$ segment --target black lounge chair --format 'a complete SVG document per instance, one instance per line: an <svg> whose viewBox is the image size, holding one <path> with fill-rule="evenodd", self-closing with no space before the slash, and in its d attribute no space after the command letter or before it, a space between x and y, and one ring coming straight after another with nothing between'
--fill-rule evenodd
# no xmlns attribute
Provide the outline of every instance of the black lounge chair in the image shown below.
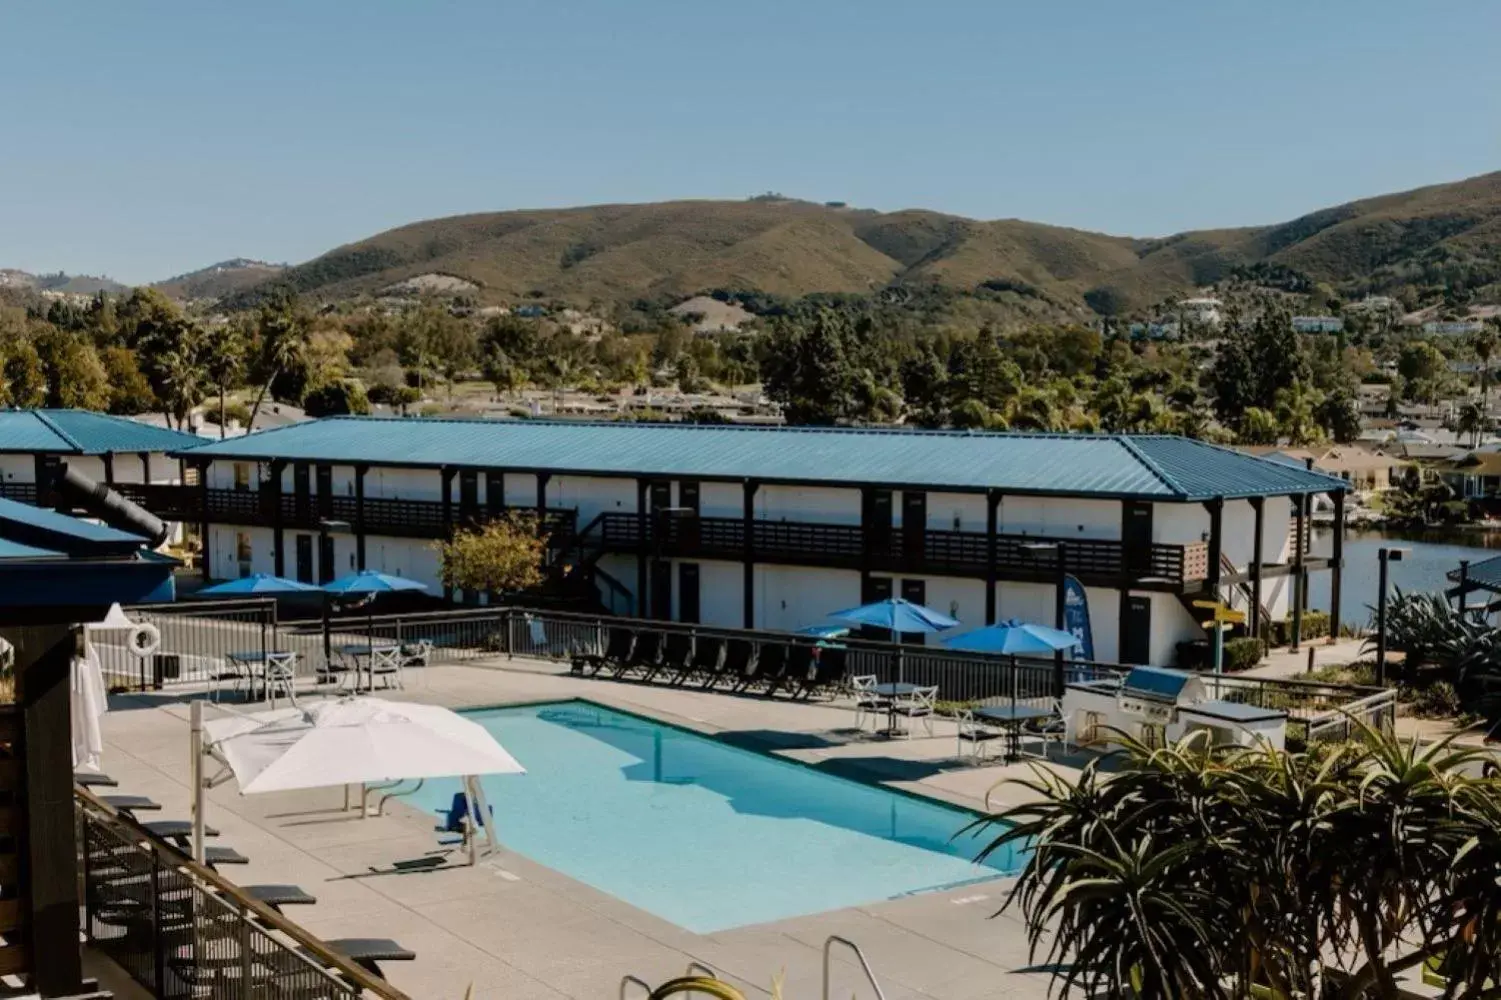
<svg viewBox="0 0 1501 1000"><path fill-rule="evenodd" d="M323 943L332 951L349 959L374 976L384 979L384 974L377 963L385 961L413 961L417 957L414 952L389 939L348 938L329 940Z"/></svg>
<svg viewBox="0 0 1501 1000"><path fill-rule="evenodd" d="M664 643L663 655L656 668L649 673L646 679L651 681L659 673L669 674L672 685L680 684L691 669L695 643L693 634L684 632L667 633Z"/></svg>
<svg viewBox="0 0 1501 1000"><path fill-rule="evenodd" d="M118 782L106 774L95 772L74 772L74 785L87 788L98 787L118 787Z"/></svg>
<svg viewBox="0 0 1501 1000"><path fill-rule="evenodd" d="M819 648L813 676L803 692L806 697L818 692L840 690L846 682L848 666L848 649L841 646L829 646Z"/></svg>
<svg viewBox="0 0 1501 1000"><path fill-rule="evenodd" d="M753 674L742 683L739 690L745 690L753 686L761 686L769 693L780 683L787 666L788 647L778 642L761 643L757 668Z"/></svg>
<svg viewBox="0 0 1501 1000"><path fill-rule="evenodd" d="M744 639L730 639L726 644L724 665L720 675L727 680L733 690L741 690L755 675L758 665L758 648L755 643Z"/></svg>
<svg viewBox="0 0 1501 1000"><path fill-rule="evenodd" d="M146 796L118 794L102 795L99 800L112 808L117 812L132 817L137 812L160 811L163 806Z"/></svg>
<svg viewBox="0 0 1501 1000"><path fill-rule="evenodd" d="M249 859L233 848L221 846L205 846L205 865L211 869L216 870L221 865L249 865Z"/></svg>
<svg viewBox="0 0 1501 1000"><path fill-rule="evenodd" d="M702 687L707 688L712 687L718 680L725 667L726 659L726 641L718 637L699 636L696 641L693 659L689 676L702 680Z"/></svg>
<svg viewBox="0 0 1501 1000"><path fill-rule="evenodd" d="M299 886L284 884L259 884L240 887L241 891L246 895L264 904L280 914L283 906L294 905L311 905L316 903L317 899Z"/></svg>
<svg viewBox="0 0 1501 1000"><path fill-rule="evenodd" d="M631 658L635 641L635 634L631 629L618 626L613 626L608 629L608 637L603 651L592 653L575 653L571 660L572 672L582 674L586 668L591 675L596 674L605 666L623 664Z"/></svg>
<svg viewBox="0 0 1501 1000"><path fill-rule="evenodd" d="M655 673L662 658L663 634L652 630L643 630L637 634L632 654L614 670L615 677L622 677L637 671L644 677L649 677Z"/></svg>
<svg viewBox="0 0 1501 1000"><path fill-rule="evenodd" d="M812 680L814 667L814 647L802 644L795 644L787 650L787 665L779 684L775 684L766 692L769 696L775 694L777 690L786 690L791 698L799 697Z"/></svg>

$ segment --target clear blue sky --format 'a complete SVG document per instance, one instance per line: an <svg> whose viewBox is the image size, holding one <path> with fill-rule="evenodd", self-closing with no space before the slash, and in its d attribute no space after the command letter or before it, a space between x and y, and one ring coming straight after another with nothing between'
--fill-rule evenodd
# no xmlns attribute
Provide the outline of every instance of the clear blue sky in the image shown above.
<svg viewBox="0 0 1501 1000"><path fill-rule="evenodd" d="M757 0L261 0L255 3L149 0L5 0L0 6L3 136L0 146L0 265L154 280L237 255L296 262L399 223L470 211L696 197L741 198L764 190L883 209L925 207L985 218L1014 217L1135 235L1283 220L1331 203L1501 169L1501 4L1491 0L1260 0L1250 3L1095 0Z"/></svg>

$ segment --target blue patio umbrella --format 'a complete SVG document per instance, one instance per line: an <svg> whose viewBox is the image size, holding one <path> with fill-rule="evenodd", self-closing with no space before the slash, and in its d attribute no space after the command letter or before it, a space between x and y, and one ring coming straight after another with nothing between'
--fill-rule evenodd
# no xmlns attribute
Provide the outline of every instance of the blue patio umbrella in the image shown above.
<svg viewBox="0 0 1501 1000"><path fill-rule="evenodd" d="M899 597L892 597L884 600L830 614L827 618L857 626L869 626L889 630L893 635L893 642L897 633L933 633L957 626L958 621L935 610Z"/></svg>
<svg viewBox="0 0 1501 1000"><path fill-rule="evenodd" d="M331 597L363 597L367 599L367 644L373 646L373 602L378 595L386 593L425 592L428 588L426 583L373 570L363 570L334 579L319 589ZM324 629L325 661L331 657L331 627L325 602Z"/></svg>
<svg viewBox="0 0 1501 1000"><path fill-rule="evenodd" d="M196 592L200 596L258 596L299 593L321 593L321 588L315 585L264 573L257 573L204 588Z"/></svg>
<svg viewBox="0 0 1501 1000"><path fill-rule="evenodd" d="M1047 655L1076 648L1081 644L1079 639L1071 632L1012 619L963 634L941 640L945 646L957 650L985 653L1005 654L1014 656Z"/></svg>

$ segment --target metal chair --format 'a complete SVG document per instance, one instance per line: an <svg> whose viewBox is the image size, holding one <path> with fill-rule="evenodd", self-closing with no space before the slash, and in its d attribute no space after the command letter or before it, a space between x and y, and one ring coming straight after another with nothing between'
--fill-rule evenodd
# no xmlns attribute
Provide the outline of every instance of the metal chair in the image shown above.
<svg viewBox="0 0 1501 1000"><path fill-rule="evenodd" d="M895 715L903 716L909 720L921 719L929 736L934 735L933 719L936 712L936 705L938 690L937 686L918 688L909 694L896 696L893 700L891 711ZM902 733L910 737L910 728Z"/></svg>
<svg viewBox="0 0 1501 1000"><path fill-rule="evenodd" d="M875 726L879 726L879 718L888 712L891 704L890 699L876 694L873 689L879 681L877 675L857 675L849 679L855 702L855 728L863 730L866 717L869 716Z"/></svg>

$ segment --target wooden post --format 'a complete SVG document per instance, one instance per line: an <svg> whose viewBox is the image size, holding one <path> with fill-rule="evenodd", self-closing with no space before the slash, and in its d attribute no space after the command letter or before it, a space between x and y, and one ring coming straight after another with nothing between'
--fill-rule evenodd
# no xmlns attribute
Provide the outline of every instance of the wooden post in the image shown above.
<svg viewBox="0 0 1501 1000"><path fill-rule="evenodd" d="M366 570L366 552L367 548L365 520L365 478L369 468L368 464L357 464L354 468L355 510L356 558L357 570L362 571Z"/></svg>
<svg viewBox="0 0 1501 1000"><path fill-rule="evenodd" d="M1264 624L1262 620L1263 541L1264 535L1264 497L1251 497L1250 502L1254 513L1253 530L1253 555L1250 567L1252 598L1250 612L1250 632L1252 636L1260 637Z"/></svg>
<svg viewBox="0 0 1501 1000"><path fill-rule="evenodd" d="M646 557L647 553L648 526L646 506L647 502L648 486L647 480L638 477L637 484L637 590L635 596L635 617L642 618L646 616L648 606L646 602L648 579L648 574Z"/></svg>
<svg viewBox="0 0 1501 1000"><path fill-rule="evenodd" d="M1204 503L1205 508L1209 514L1210 519L1208 563L1206 587L1210 598L1214 600L1220 600L1220 582L1222 578L1223 546L1223 520L1224 498L1216 498Z"/></svg>
<svg viewBox="0 0 1501 1000"><path fill-rule="evenodd" d="M140 452L139 457L142 464L143 482L149 485L152 481L151 458L151 452Z"/></svg>
<svg viewBox="0 0 1501 1000"><path fill-rule="evenodd" d="M211 570L211 554L209 495L209 469L212 461L205 460L198 463L199 479L200 523L201 537L201 571L205 583L212 579Z"/></svg>
<svg viewBox="0 0 1501 1000"><path fill-rule="evenodd" d="M536 507L537 529L539 533L544 532L547 507L547 499L546 495L547 487L551 478L551 473L539 472L536 477Z"/></svg>
<svg viewBox="0 0 1501 1000"><path fill-rule="evenodd" d="M77 641L72 625L27 625L4 630L14 649L18 707L21 714L22 767L24 775L24 827L18 831L21 889L19 904L30 956L31 986L42 997L69 997L82 992L77 881L75 817L72 786L70 668Z"/></svg>
<svg viewBox="0 0 1501 1000"><path fill-rule="evenodd" d="M268 493L272 507L270 514L273 530L274 575L280 577L285 575L285 556L282 493L282 484L286 463L284 459L271 460L269 465L270 487Z"/></svg>
<svg viewBox="0 0 1501 1000"><path fill-rule="evenodd" d="M1291 647L1294 651L1299 649L1302 637L1303 595L1305 581L1304 570L1305 563L1304 550L1304 541L1306 522L1307 496L1300 495L1293 497L1295 508L1293 596Z"/></svg>
<svg viewBox="0 0 1501 1000"><path fill-rule="evenodd" d="M754 501L760 486L756 480L746 480L743 485L742 516L743 614L743 627L747 629L755 629L755 571L756 553L754 533L755 525Z"/></svg>
<svg viewBox="0 0 1501 1000"><path fill-rule="evenodd" d="M1328 642L1331 646L1338 641L1340 629L1341 617L1343 554L1345 523L1344 491L1332 494L1334 510L1330 589L1330 626Z"/></svg>
<svg viewBox="0 0 1501 1000"><path fill-rule="evenodd" d="M995 624L996 618L997 571L998 551L998 508L1002 501L1002 494L997 490L987 490L985 597L985 625Z"/></svg>
<svg viewBox="0 0 1501 1000"><path fill-rule="evenodd" d="M113 453L106 452L100 455L103 467L105 485L110 486L114 486L114 470Z"/></svg>

